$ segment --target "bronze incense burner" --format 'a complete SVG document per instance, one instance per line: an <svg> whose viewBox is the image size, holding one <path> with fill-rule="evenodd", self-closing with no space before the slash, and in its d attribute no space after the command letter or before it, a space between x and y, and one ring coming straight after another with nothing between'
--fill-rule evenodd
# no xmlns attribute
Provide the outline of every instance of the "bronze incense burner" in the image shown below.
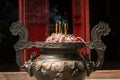
<svg viewBox="0 0 120 80"><path fill-rule="evenodd" d="M18 66L28 72L30 75L31 76L35 76L37 80L84 80L86 76L89 76L91 72L95 71L96 70L103 64L104 58L104 52L106 47L102 41L101 42L101 37L102 35L106 36L110 31L108 24L101 22L92 29L91 34L91 41L87 42L73 43L59 43L41 42L34 42L28 41L28 32L26 28L22 26L19 22L15 22L10 26L10 30L13 35L19 35L19 40L14 46L14 47L16 51L16 59ZM31 56L30 60L26 62L22 62L21 56L23 52L24 49L27 48L29 49L33 47L36 47L42 50L42 54L37 58L35 60L36 54L37 53L33 53ZM91 49L95 49L98 55L98 59L97 59L96 63L92 61L91 60L85 51L83 53L83 57L80 57L79 54L79 50L80 50L85 47L87 47Z"/></svg>

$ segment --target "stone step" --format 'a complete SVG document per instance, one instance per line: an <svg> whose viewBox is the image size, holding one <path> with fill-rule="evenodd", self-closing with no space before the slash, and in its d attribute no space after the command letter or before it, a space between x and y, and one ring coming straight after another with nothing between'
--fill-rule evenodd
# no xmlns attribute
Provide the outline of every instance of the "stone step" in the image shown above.
<svg viewBox="0 0 120 80"><path fill-rule="evenodd" d="M99 78L100 79L119 79L120 80L120 70L98 70L96 71L91 73L90 76L90 77L87 78L97 79Z"/></svg>
<svg viewBox="0 0 120 80"><path fill-rule="evenodd" d="M120 70L99 70L101 71L96 71L91 74L90 77L87 77L86 80L120 80ZM0 72L0 80L37 80L33 77L30 77L27 72Z"/></svg>

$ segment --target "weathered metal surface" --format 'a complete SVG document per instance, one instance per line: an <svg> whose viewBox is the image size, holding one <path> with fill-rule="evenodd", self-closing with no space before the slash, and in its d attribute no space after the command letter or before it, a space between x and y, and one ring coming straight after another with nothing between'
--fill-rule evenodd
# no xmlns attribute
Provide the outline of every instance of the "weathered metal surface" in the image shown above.
<svg viewBox="0 0 120 80"><path fill-rule="evenodd" d="M108 24L104 23L105 22L101 22L96 26L94 27L91 33L92 41L88 42L74 43L58 43L40 42L33 42L27 41L27 38L24 38L23 35L26 35L25 30L28 34L28 31L22 27L19 23L13 23L11 27L10 28L11 33L14 35L19 35L19 40L15 45L14 47L16 51L16 59L19 66L30 74L30 76L35 76L37 80L74 80L84 80L87 74L89 76L91 72L92 72L99 68L102 64L104 59L104 51L106 47L105 46L101 40L101 36L104 35L108 34L110 31ZM88 46L90 49L94 49L96 50L98 54L98 58L96 63L90 60L86 60L86 58L83 58L79 56L78 50L79 50L84 47ZM24 63L22 62L21 57L22 51L26 48L33 48L31 47L36 47L41 49L42 50L42 54L36 59L35 60L36 54L37 53L33 53L31 56L30 60ZM23 36L23 41L22 39Z"/></svg>

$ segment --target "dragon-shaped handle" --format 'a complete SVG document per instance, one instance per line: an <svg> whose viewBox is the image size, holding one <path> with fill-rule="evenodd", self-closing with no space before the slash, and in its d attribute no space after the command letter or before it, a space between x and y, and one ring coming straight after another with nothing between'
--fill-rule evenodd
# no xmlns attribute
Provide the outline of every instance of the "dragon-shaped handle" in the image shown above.
<svg viewBox="0 0 120 80"><path fill-rule="evenodd" d="M43 46L43 43L38 42L34 42L28 41L28 35L29 37L28 32L28 31L26 27L25 27L17 21L17 22L12 23L9 29L12 34L16 36L18 35L19 37L19 39L14 46L16 53L16 61L19 67L25 70L26 71L32 76L32 69L31 71L32 67L32 65L34 58L35 60L36 54L34 51L31 55L30 60L26 62L27 61L23 62L22 57L22 53L23 53L25 48L29 49L33 47L39 47Z"/></svg>
<svg viewBox="0 0 120 80"><path fill-rule="evenodd" d="M19 35L19 40L18 41L14 46L14 47L16 51L16 59L18 66L22 67L20 66L24 64L23 63L21 57L21 53L22 53L24 49L23 50L23 46L25 46L25 44L23 43L27 42L28 38L28 31L24 26L23 28L23 24L22 26L19 22L16 22L12 23L9 29L12 34L16 36Z"/></svg>
<svg viewBox="0 0 120 80"><path fill-rule="evenodd" d="M86 46L90 48L91 49L95 49L97 53L98 57L96 63L95 62L93 67L95 68L93 70L99 69L103 63L104 61L104 52L106 48L105 44L102 42L101 37L101 36L105 36L112 30L108 27L110 26L106 23L101 21L100 23L99 21L99 24L95 26L94 27L91 32L91 41L90 42L86 42ZM86 62L90 64L88 65L91 65L91 62L93 66L93 62L91 61ZM91 71L92 73L92 70L88 70L88 76Z"/></svg>
<svg viewBox="0 0 120 80"><path fill-rule="evenodd" d="M27 63L22 61L22 57L21 56L25 48L32 48L32 45L35 45L33 43L28 41L28 35L29 37L28 32L28 30L22 25L17 21L17 22L12 23L9 29L12 34L16 36L18 35L19 37L19 39L14 46L16 53L16 61L19 67L23 69L28 71L32 77L32 72L30 72L31 70L30 71L32 63L32 62L35 56L35 55L33 57L33 54L36 54L34 52L31 56L31 58Z"/></svg>

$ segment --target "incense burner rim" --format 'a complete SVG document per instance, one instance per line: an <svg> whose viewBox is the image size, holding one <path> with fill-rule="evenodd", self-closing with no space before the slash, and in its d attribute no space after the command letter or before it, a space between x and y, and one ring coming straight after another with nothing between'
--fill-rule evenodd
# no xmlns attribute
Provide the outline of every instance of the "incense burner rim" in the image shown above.
<svg viewBox="0 0 120 80"><path fill-rule="evenodd" d="M40 48L45 49L79 49L85 46L85 43L83 42L72 42L74 43L70 42L38 42L35 44L40 45L38 44L42 45L38 47Z"/></svg>

